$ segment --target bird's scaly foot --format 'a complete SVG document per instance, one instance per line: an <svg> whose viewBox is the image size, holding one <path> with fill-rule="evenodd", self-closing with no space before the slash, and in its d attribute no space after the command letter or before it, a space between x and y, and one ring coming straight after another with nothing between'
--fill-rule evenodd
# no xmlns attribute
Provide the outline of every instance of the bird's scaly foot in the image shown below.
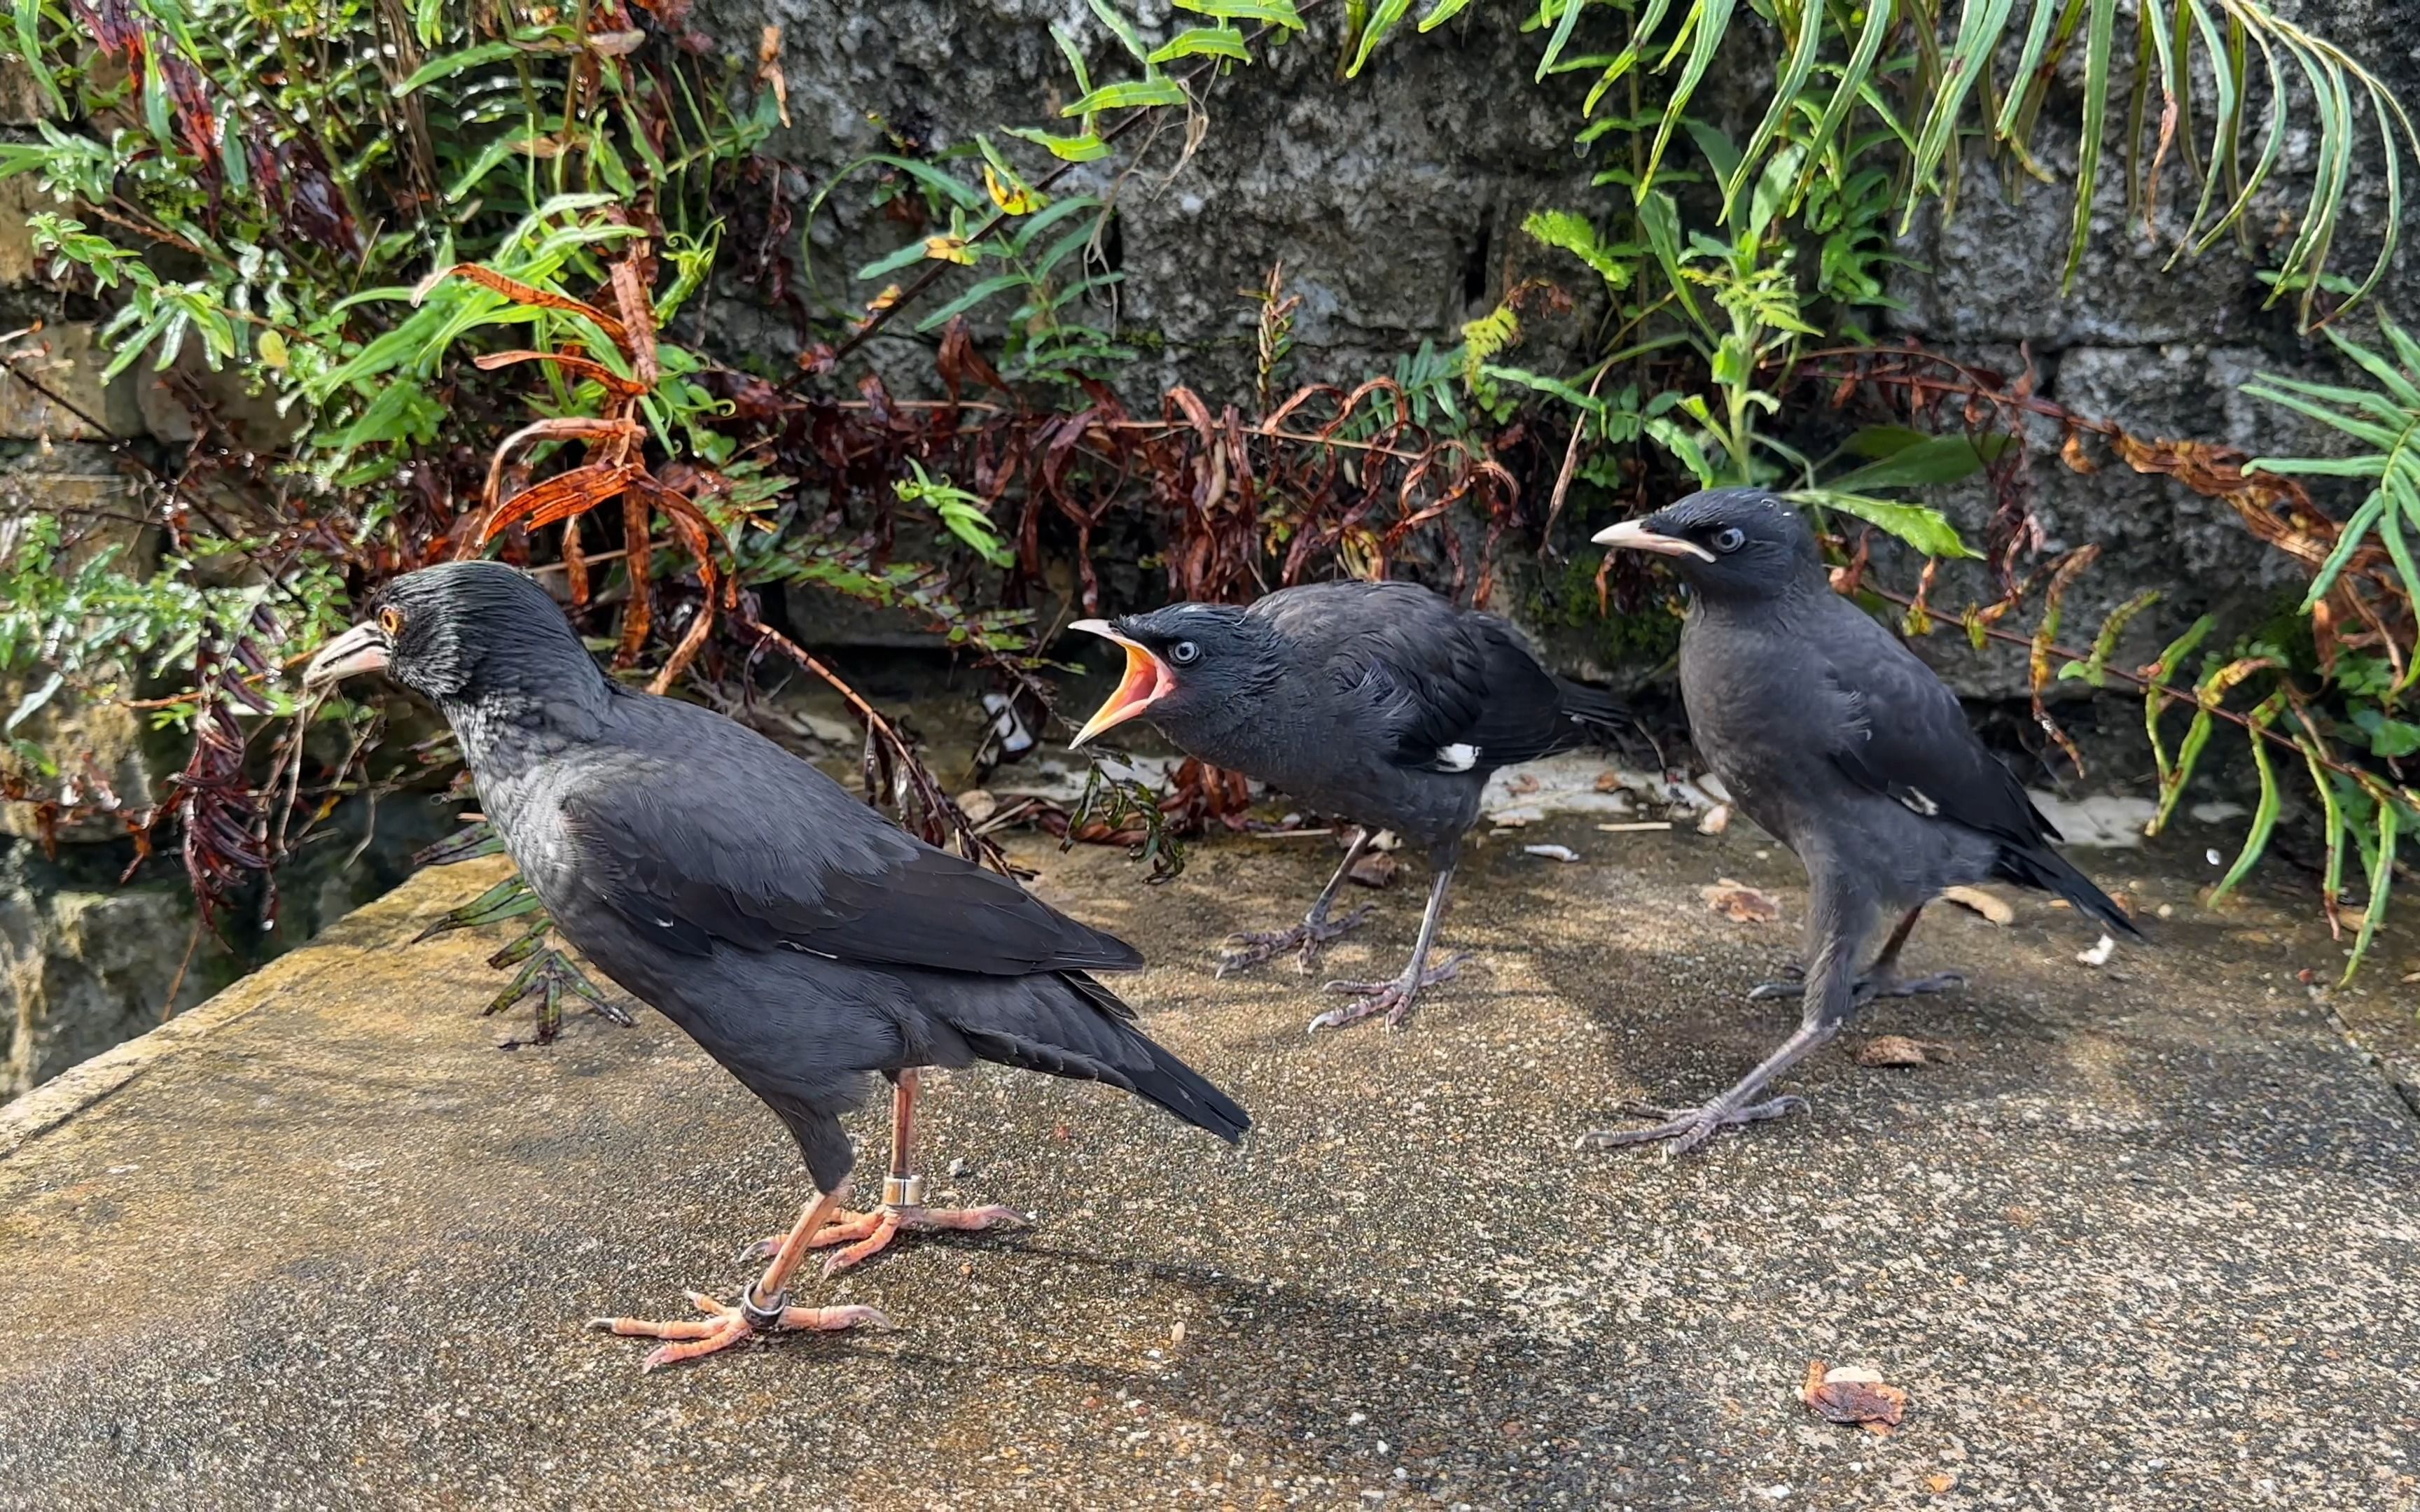
<svg viewBox="0 0 2420 1512"><path fill-rule="evenodd" d="M704 1318L660 1321L624 1318L593 1319L591 1326L618 1335L652 1337L670 1341L650 1352L642 1363L643 1372L719 1352L756 1334L782 1331L841 1331L863 1325L889 1332L894 1326L887 1316L872 1306L845 1305L816 1308L787 1305L785 1293L777 1306L758 1308L744 1291L740 1303L725 1304L696 1291L687 1294Z"/></svg>
<svg viewBox="0 0 2420 1512"><path fill-rule="evenodd" d="M1652 1127L1633 1130L1592 1131L1579 1135L1574 1147L1580 1149L1605 1149L1669 1139L1668 1155L1688 1152L1723 1129L1780 1118L1793 1112L1805 1112L1808 1105L1804 1097L1789 1093L1758 1103L1730 1108L1718 1101L1696 1109L1676 1110L1637 1103L1624 1104L1621 1113L1664 1120Z"/></svg>
<svg viewBox="0 0 2420 1512"><path fill-rule="evenodd" d="M1881 979L1859 979L1854 990L1854 1001L1860 1005L1880 998L1894 998L1940 994L1965 987L1968 978L1962 972L1952 970L1907 980L1889 975ZM1746 995L1751 1001L1801 997L1805 989L1804 977L1787 978L1760 984Z"/></svg>
<svg viewBox="0 0 2420 1512"><path fill-rule="evenodd" d="M1214 974L1219 978L1257 966L1287 951L1299 949L1298 968L1308 971L1326 945L1364 922L1373 909L1364 904L1337 918L1315 921L1308 919L1285 931L1238 933L1228 937Z"/></svg>
<svg viewBox="0 0 2420 1512"><path fill-rule="evenodd" d="M1028 1217L1011 1207L996 1205L969 1209L934 1208L918 1205L886 1205L864 1213L841 1211L806 1242L811 1249L845 1245L827 1258L821 1273L827 1278L861 1263L886 1250L898 1233L962 1232L1027 1227ZM782 1236L772 1236L743 1252L742 1259L768 1257L778 1247Z"/></svg>
<svg viewBox="0 0 2420 1512"><path fill-rule="evenodd" d="M1313 1017L1308 1027L1311 1032L1342 1026L1372 1016L1382 1015L1389 1026L1399 1026L1409 1014L1420 991L1457 977L1460 967L1471 958L1467 952L1459 952L1419 974L1417 979L1404 978L1383 982L1343 980L1326 982L1324 992L1359 994L1354 1002Z"/></svg>

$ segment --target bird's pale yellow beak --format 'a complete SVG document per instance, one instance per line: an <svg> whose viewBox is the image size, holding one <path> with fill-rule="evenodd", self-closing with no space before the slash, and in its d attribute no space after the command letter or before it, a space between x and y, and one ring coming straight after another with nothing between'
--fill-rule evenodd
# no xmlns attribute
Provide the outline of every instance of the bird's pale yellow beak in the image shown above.
<svg viewBox="0 0 2420 1512"><path fill-rule="evenodd" d="M323 647L305 668L302 681L305 690L318 690L354 674L383 670L388 664L392 647L388 632L374 619L354 625Z"/></svg>
<svg viewBox="0 0 2420 1512"><path fill-rule="evenodd" d="M1074 622L1069 627L1114 641L1125 650L1126 665L1119 686L1071 741L1071 748L1081 746L1107 730L1143 715L1153 704L1174 689L1174 678L1169 668L1147 648L1115 631L1107 621L1094 619Z"/></svg>
<svg viewBox="0 0 2420 1512"><path fill-rule="evenodd" d="M1708 563L1715 560L1714 553L1702 546L1681 537L1662 535L1649 531L1643 520L1630 520L1614 525L1595 534L1592 539L1595 543L1612 548L1635 549L1674 557L1694 556Z"/></svg>

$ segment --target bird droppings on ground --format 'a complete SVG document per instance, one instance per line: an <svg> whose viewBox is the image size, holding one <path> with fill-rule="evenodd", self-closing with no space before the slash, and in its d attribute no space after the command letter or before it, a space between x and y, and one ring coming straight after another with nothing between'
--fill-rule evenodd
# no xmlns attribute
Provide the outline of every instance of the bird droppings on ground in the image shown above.
<svg viewBox="0 0 2420 1512"><path fill-rule="evenodd" d="M1579 854L1567 846L1554 843L1526 844L1522 849L1523 855L1561 863L1577 863L1581 858Z"/></svg>
<svg viewBox="0 0 2420 1512"><path fill-rule="evenodd" d="M656 1014L629 1031L574 1016L555 1046L496 1055L476 1018L501 931L398 942L503 874L488 861L433 872L155 1035L0 1118L0 1507L1219 1507L2027 1509L2415 1512L2420 1123L2393 1083L2420 1080L2409 989L2374 971L2319 1008L2292 980L2306 966L2332 981L2343 960L2303 893L2256 884L2241 913L2200 909L2200 839L2129 857L2129 890L2176 908L2124 984L2068 964L2088 926L2028 895L2007 930L1952 909L1927 912L1907 963L1974 970L1962 994L1874 1004L1861 1028L1955 1042L1957 1057L1905 1076L1865 1071L1836 1042L1779 1083L1813 1108L1674 1160L1567 1148L1627 1099L1745 1070L1799 1006L1741 1001L1793 942L1710 918L1696 889L1725 874L1804 907L1796 862L1745 831L1601 838L1581 815L1530 831L1603 857L1587 868L1543 865L1499 844L1471 853L1450 922L1493 965L1427 995L1406 1027L1301 1036L1317 984L1287 971L1217 980L1213 941L1297 908L1337 858L1324 845L1225 838L1191 846L1185 874L1151 888L1119 850L1009 837L1049 902L1135 940L1153 964L1124 984L1147 1030L1236 1092L1257 1119L1243 1148L1201 1158L1181 1130L1114 1091L985 1071L931 1076L924 1147L953 1202L1010 1204L1041 1222L1000 1238L943 1236L799 1291L802 1303L879 1306L899 1333L783 1336L697 1369L650 1375L581 1319L742 1284L735 1237L773 1226L800 1196L796 1147L753 1101ZM1809 1357L1871 1366L1911 1399L1889 1439L1824 1424L1798 1400ZM1408 946L1420 901L1393 891L1330 964L1381 970ZM2420 964L2411 926L2392 920L2374 949L2400 971ZM877 1102L850 1125L876 1169L888 1117ZM2377 1035L2384 1068L2347 1044L2337 1019Z"/></svg>
<svg viewBox="0 0 2420 1512"><path fill-rule="evenodd" d="M2117 943L2112 936L2103 933L2093 946L2076 954L2075 959L2083 964L2097 969L2105 967L2113 957Z"/></svg>
<svg viewBox="0 0 2420 1512"><path fill-rule="evenodd" d="M1746 923L1765 923L1778 921L1782 916L1781 901L1772 893L1728 877L1721 877L1715 884L1699 888L1699 895L1708 909L1734 922Z"/></svg>

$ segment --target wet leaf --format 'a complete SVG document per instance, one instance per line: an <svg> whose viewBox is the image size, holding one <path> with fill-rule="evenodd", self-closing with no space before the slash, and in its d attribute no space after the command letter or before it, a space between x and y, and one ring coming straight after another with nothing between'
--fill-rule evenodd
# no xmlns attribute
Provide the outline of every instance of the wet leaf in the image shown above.
<svg viewBox="0 0 2420 1512"><path fill-rule="evenodd" d="M1399 879L1401 864L1397 856L1390 853L1372 851L1357 859L1348 874L1350 881L1373 888L1385 888Z"/></svg>
<svg viewBox="0 0 2420 1512"><path fill-rule="evenodd" d="M415 853L410 859L414 868L448 865L503 853L505 845L491 823L482 820Z"/></svg>
<svg viewBox="0 0 2420 1512"><path fill-rule="evenodd" d="M581 515L620 495L643 471L637 463L610 464L597 463L571 469L521 491L504 503L482 528L480 538L483 544L518 523L535 529Z"/></svg>
<svg viewBox="0 0 2420 1512"><path fill-rule="evenodd" d="M1908 1399L1906 1391L1885 1382L1878 1372L1860 1367L1829 1367L1821 1359L1810 1361L1802 1391L1802 1401L1819 1416L1832 1423L1858 1426L1885 1435L1904 1419Z"/></svg>
<svg viewBox="0 0 2420 1512"><path fill-rule="evenodd" d="M1700 888L1700 895L1709 909L1735 922L1764 923L1778 921L1783 912L1779 900L1771 893L1727 877L1718 880L1717 884Z"/></svg>
<svg viewBox="0 0 2420 1512"><path fill-rule="evenodd" d="M627 350L628 338L620 321L594 306L569 297L523 283L478 264L455 264L432 272L411 290L411 302L416 305L425 301L429 293L450 278L461 278L505 296L519 303L584 316L596 324L609 339Z"/></svg>
<svg viewBox="0 0 2420 1512"><path fill-rule="evenodd" d="M1857 1049L1854 1059L1860 1066L1874 1068L1916 1067L1930 1064L1933 1058L1947 1058L1949 1047L1941 1041L1920 1041L1900 1035L1883 1035L1871 1038Z"/></svg>
<svg viewBox="0 0 2420 1512"><path fill-rule="evenodd" d="M481 927L535 913L542 906L536 895L518 874L492 887L471 903L445 913L414 936L411 943L416 944L443 933L459 929Z"/></svg>

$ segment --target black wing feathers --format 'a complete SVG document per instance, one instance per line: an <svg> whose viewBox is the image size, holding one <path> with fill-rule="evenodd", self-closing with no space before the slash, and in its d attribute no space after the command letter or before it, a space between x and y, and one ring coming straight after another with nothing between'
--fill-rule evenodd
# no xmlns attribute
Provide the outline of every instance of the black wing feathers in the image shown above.
<svg viewBox="0 0 2420 1512"><path fill-rule="evenodd" d="M1853 639L1844 649L1857 659L1850 675L1837 663L1828 673L1844 701L1849 716L1831 754L1835 764L1854 781L1926 817L1936 817L1982 833L2000 842L1998 874L2022 886L2053 892L2117 931L2136 935L2136 928L2112 899L2050 847L2061 835L2031 800L2014 775L1978 740L1958 700L1929 668L1872 621L1851 609L1875 635Z"/></svg>
<svg viewBox="0 0 2420 1512"><path fill-rule="evenodd" d="M1620 705L1605 696L1548 674L1508 624L1490 615L1462 610L1426 588L1400 582L1323 584L1283 591L1254 607L1282 636L1324 664L1332 687L1346 702L1369 711L1396 765L1455 771L1530 761L1583 743L1621 715Z"/></svg>
<svg viewBox="0 0 2420 1512"><path fill-rule="evenodd" d="M671 701L622 702L633 717L673 727L630 744L638 750L678 749L679 761L644 759L599 767L561 799L566 826L582 855L582 874L638 933L681 953L703 955L718 943L748 950L795 949L860 964L1012 976L1045 971L1136 969L1142 957L1127 944L1056 912L1011 879L912 840L799 759L721 717Z"/></svg>

